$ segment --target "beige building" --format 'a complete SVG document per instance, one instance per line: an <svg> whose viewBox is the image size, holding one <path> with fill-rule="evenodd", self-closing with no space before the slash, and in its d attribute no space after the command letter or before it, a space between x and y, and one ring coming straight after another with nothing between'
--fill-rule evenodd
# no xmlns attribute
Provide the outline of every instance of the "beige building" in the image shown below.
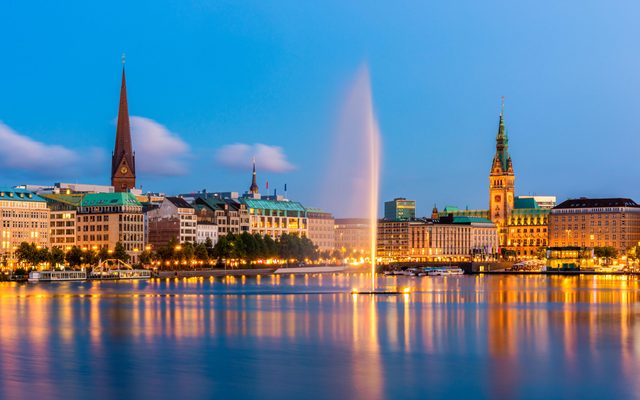
<svg viewBox="0 0 640 400"><path fill-rule="evenodd" d="M429 261L470 261L474 259L484 259L495 256L498 250L498 237L496 225L490 221L482 218L462 216L464 217L446 217L436 220L423 219L408 221L396 221L382 220L378 222L377 245L377 255L385 262Z"/></svg>
<svg viewBox="0 0 640 400"><path fill-rule="evenodd" d="M346 256L361 256L365 257L370 255L371 249L371 236L370 223L368 219L360 218L344 218L335 220L335 249L339 251Z"/></svg>
<svg viewBox="0 0 640 400"><path fill-rule="evenodd" d="M104 247L113 251L117 242L121 242L135 263L138 255L144 248L144 227L142 206L133 194L124 192L114 193L86 194L79 205L77 212L77 245L85 248L98 249Z"/></svg>
<svg viewBox="0 0 640 400"><path fill-rule="evenodd" d="M549 247L565 247L569 246L586 248L603 247L609 246L613 247L623 254L629 249L640 243L640 206L632 200L627 198L606 198L602 199L584 198L566 200L552 209L549 218Z"/></svg>
<svg viewBox="0 0 640 400"><path fill-rule="evenodd" d="M76 228L76 224L77 216L76 211L84 195L72 194L68 195L54 194L43 194L42 196L47 202L50 212L50 239L51 247L58 247L67 250L76 245L76 239L77 235Z"/></svg>
<svg viewBox="0 0 640 400"><path fill-rule="evenodd" d="M44 199L31 192L22 189L0 188L0 227L1 231L0 240L0 255L7 258L11 258L15 250L22 242L33 243L38 246L49 247L50 212Z"/></svg>
<svg viewBox="0 0 640 400"><path fill-rule="evenodd" d="M332 214L318 209L307 208L308 230L308 238L317 246L319 251L324 252L330 252L334 250L335 246L335 220Z"/></svg>
<svg viewBox="0 0 640 400"><path fill-rule="evenodd" d="M269 200L256 198L244 197L239 200L245 205L249 213L250 231L253 234L268 235L275 239L279 237L283 234L293 234L303 237L308 237L308 221L305 208L300 203L291 201Z"/></svg>

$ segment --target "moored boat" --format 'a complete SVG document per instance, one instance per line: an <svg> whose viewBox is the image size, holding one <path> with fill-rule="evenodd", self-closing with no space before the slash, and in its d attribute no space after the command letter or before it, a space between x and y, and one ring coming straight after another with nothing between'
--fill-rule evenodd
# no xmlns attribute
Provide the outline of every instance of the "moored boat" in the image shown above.
<svg viewBox="0 0 640 400"><path fill-rule="evenodd" d="M58 271L47 270L43 271L30 271L28 281L31 282L41 282L64 281L79 281L86 280L87 276L86 271Z"/></svg>

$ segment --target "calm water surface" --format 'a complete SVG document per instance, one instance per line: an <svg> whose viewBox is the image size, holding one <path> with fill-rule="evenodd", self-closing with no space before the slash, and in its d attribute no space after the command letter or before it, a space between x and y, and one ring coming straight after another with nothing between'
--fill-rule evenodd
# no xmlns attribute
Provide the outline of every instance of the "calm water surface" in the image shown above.
<svg viewBox="0 0 640 400"><path fill-rule="evenodd" d="M349 294L352 287L365 287L369 281L366 274L246 278L165 280L142 282L89 282L46 284L0 283L0 398L81 398L104 399L147 398L329 399L426 398L640 398L640 281L635 277L599 277L479 276L406 278L378 277L379 286L411 286L414 291L408 295L373 296Z"/></svg>

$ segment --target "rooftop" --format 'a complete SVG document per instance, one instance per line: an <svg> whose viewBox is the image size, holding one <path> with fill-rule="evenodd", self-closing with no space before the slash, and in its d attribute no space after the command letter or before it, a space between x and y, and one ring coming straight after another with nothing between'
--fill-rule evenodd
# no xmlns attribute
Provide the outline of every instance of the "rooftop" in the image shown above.
<svg viewBox="0 0 640 400"><path fill-rule="evenodd" d="M556 209L564 209L587 208L623 207L640 207L636 202L628 198L579 198L577 199L570 199L565 201L553 208Z"/></svg>
<svg viewBox="0 0 640 400"><path fill-rule="evenodd" d="M193 208L184 198L180 197L166 197L166 200L171 202L174 205L179 208Z"/></svg>
<svg viewBox="0 0 640 400"><path fill-rule="evenodd" d="M280 201L246 198L240 199L248 208L259 209L265 209L287 211L299 211L304 212L306 211L302 204L297 202L285 201Z"/></svg>
<svg viewBox="0 0 640 400"><path fill-rule="evenodd" d="M4 200L7 201L15 201L38 202L44 202L45 200L39 196L30 191L23 189L19 189L4 187L0 187L0 201Z"/></svg>
<svg viewBox="0 0 640 400"><path fill-rule="evenodd" d="M86 194L79 205L83 207L100 206L141 206L141 204L132 193L119 192L117 193L94 193Z"/></svg>

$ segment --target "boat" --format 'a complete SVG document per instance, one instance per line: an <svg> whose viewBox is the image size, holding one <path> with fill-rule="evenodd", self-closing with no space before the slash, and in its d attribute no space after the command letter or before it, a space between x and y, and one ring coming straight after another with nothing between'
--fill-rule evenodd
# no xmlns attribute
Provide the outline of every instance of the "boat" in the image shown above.
<svg viewBox="0 0 640 400"><path fill-rule="evenodd" d="M449 276L462 275L465 273L464 272L461 268L457 267L452 267L454 268L438 268L428 271L428 276Z"/></svg>
<svg viewBox="0 0 640 400"><path fill-rule="evenodd" d="M28 282L42 282L65 281L82 281L87 279L86 271L65 271L46 270L44 271L32 271L29 273Z"/></svg>
<svg viewBox="0 0 640 400"><path fill-rule="evenodd" d="M144 269L135 269L128 264L121 260L115 259L108 259L100 262L90 273L89 278L95 280L109 280L132 279L151 279L151 271Z"/></svg>

